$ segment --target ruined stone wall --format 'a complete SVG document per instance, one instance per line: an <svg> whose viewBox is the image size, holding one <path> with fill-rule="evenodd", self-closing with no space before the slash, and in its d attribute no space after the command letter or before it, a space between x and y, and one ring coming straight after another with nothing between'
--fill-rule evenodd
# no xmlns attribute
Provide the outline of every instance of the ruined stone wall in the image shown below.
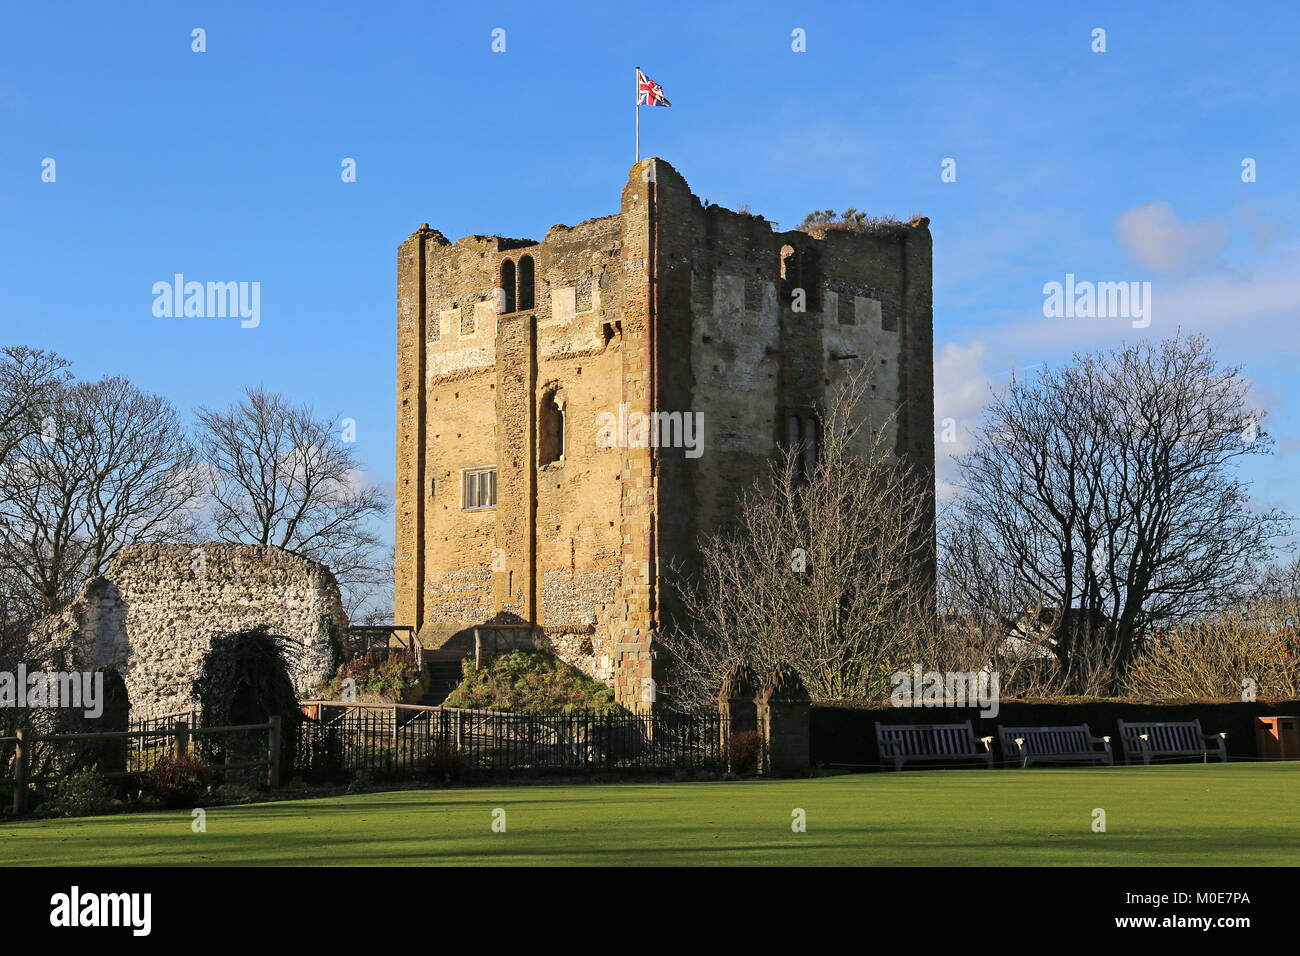
<svg viewBox="0 0 1300 956"><path fill-rule="evenodd" d="M662 323L671 342L664 373L667 386L659 407L704 411L706 438L703 458L676 467L686 485L671 494L692 496L696 533L733 519L739 495L787 440L791 415L806 423L845 377L865 366L871 383L863 408L869 428L883 430L889 443L927 473L933 474L932 371L930 244L927 219L880 235L831 230L821 239L799 231L775 232L767 220L713 206L703 207L672 168L660 162L658 206L663 220L674 219L660 252ZM781 286L781 250L794 249L802 270L790 283L804 291L803 311L797 311ZM678 452L663 452L665 470L682 455ZM858 437L863 447L871 440L866 429Z"/></svg>
<svg viewBox="0 0 1300 956"><path fill-rule="evenodd" d="M472 236L453 243L424 226L398 249L398 470L396 623L416 625L424 646L468 649L473 626L497 620L532 623L539 644L615 686L620 703L640 705L653 674L652 639L672 607L666 577L673 562L691 564L698 536L735 518L739 497L786 440L791 416L809 423L835 383L853 368L870 367L873 385L865 413L921 469L933 475L930 240L925 220L887 235L776 233L763 218L702 205L672 166L651 158L632 168L621 195L618 215L551 229L543 241ZM624 443L626 419L656 411L704 414L703 455ZM464 509L463 473L485 465L498 469L496 508ZM503 269L521 270L524 255L535 264L532 306L504 292ZM563 408L564 455L547 455L551 402ZM601 441L601 422L618 422L615 447ZM782 278L783 253L796 253L798 273ZM790 286L805 287L806 309L792 307Z"/></svg>
<svg viewBox="0 0 1300 956"><path fill-rule="evenodd" d="M102 576L89 582L81 595L50 626L57 640L87 666L115 668L125 679L133 719L161 716L196 707L188 689L214 636L265 625L274 633L291 639L290 673L300 693L305 693L327 676L331 659L330 628L341 638L348 627L336 582L327 567L276 548L226 544L186 545L143 544L124 547Z"/></svg>
<svg viewBox="0 0 1300 956"><path fill-rule="evenodd" d="M871 385L861 407L866 425L858 434L859 451L871 443L871 430L881 430L888 446L921 470L928 509L933 516L933 396L930 238L927 219L874 233L831 231L821 238L798 231L777 232L763 218L701 204L678 173L661 160L655 163L657 229L655 314L658 328L658 410L703 413L703 455L691 459L680 449L660 449L655 461L660 505L656 538L661 620L674 617L673 590L667 580L674 565L689 570L696 558L699 536L736 520L740 498L789 440L788 426L795 419L804 433L817 427L815 413L849 374L864 369Z"/></svg>

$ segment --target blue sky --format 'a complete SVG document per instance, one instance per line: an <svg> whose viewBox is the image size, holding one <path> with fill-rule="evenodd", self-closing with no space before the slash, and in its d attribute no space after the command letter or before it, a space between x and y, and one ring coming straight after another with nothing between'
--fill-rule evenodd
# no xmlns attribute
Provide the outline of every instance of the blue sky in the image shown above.
<svg viewBox="0 0 1300 956"><path fill-rule="evenodd" d="M1300 16L1294 4L1092 3L1086 12L1041 3L781 4L120 3L7 4L0 25L0 339L60 351L83 377L120 373L185 408L229 403L245 385L261 384L357 422L358 451L373 480L393 482L394 247L424 220L453 238L476 232L541 238L551 225L612 213L631 159L633 66L663 84L674 107L643 112L643 152L672 161L701 197L793 226L814 207L930 216L934 235L937 413L967 425L1011 370L1179 327L1207 332L1228 361L1244 363L1281 453L1251 466L1258 502L1300 512L1296 359L1300 357L1300 265L1296 38ZM1044 319L1043 284L1070 274L1097 281L1152 281L1152 325L1142 331L1119 319ZM244 330L236 319L155 318L151 287L179 272L192 279L261 282L261 325ZM357 183L340 181L343 159L357 160ZM206 30L207 53L191 52L192 29ZM40 181L44 158L57 161L57 182ZM941 182L943 159L956 159L957 181ZM505 29L506 52L491 52L492 29ZM1257 182L1241 181L1244 158L1257 161ZM806 53L791 51L793 29L806 30ZM1093 29L1106 30L1106 53L1091 51ZM952 473L941 444L940 481Z"/></svg>

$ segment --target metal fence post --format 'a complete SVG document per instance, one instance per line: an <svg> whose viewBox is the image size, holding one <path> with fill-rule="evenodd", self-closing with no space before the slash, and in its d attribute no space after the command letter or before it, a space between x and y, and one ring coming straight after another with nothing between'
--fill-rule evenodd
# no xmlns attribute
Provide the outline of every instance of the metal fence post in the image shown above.
<svg viewBox="0 0 1300 956"><path fill-rule="evenodd" d="M174 726L175 752L177 756L183 757L188 755L189 749L189 740L188 723L184 720L177 720Z"/></svg>
<svg viewBox="0 0 1300 956"><path fill-rule="evenodd" d="M268 784L272 789L278 789L281 784L281 759L282 743L281 738L282 718L278 715L272 715L269 719L268 744L268 772L267 776Z"/></svg>
<svg viewBox="0 0 1300 956"><path fill-rule="evenodd" d="M18 729L15 734L17 739L15 750L15 774L13 782L14 789L13 796L13 814L19 815L25 812L27 793L27 762L29 758L26 745L26 730Z"/></svg>
<svg viewBox="0 0 1300 956"><path fill-rule="evenodd" d="M398 718L399 712L396 703L392 707L392 716L391 749L389 763L389 773L395 772L400 765L399 752L399 735Z"/></svg>

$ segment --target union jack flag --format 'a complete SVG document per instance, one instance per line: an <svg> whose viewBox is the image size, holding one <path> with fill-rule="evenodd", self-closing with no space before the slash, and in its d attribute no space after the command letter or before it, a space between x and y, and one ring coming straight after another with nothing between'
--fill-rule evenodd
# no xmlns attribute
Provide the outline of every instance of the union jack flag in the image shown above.
<svg viewBox="0 0 1300 956"><path fill-rule="evenodd" d="M637 71L637 100L636 105L662 106L667 107L671 106L665 95L662 87L647 77L638 66Z"/></svg>

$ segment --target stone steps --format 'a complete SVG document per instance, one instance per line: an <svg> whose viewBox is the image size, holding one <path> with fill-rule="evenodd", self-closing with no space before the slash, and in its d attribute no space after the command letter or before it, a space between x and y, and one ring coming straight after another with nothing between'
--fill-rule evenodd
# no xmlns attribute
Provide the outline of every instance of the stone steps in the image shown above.
<svg viewBox="0 0 1300 956"><path fill-rule="evenodd" d="M424 667L428 678L428 688L420 703L426 705L435 706L441 704L462 680L462 654L454 651L424 651L423 656Z"/></svg>

